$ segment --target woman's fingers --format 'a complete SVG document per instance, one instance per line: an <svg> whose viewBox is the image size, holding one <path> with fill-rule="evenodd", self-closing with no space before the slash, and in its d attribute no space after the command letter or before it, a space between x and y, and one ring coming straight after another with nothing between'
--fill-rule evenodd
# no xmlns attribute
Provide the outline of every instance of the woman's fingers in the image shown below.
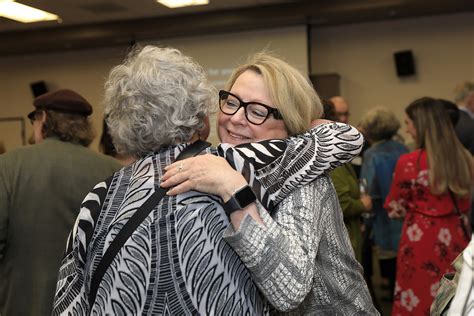
<svg viewBox="0 0 474 316"><path fill-rule="evenodd" d="M188 180L189 179L188 172L178 172L172 171L175 169L172 169L166 173L165 174L162 178L161 187L167 188L178 185Z"/></svg>
<svg viewBox="0 0 474 316"><path fill-rule="evenodd" d="M169 195L176 195L187 192L193 189L190 185L188 181L181 183L180 184L175 186L169 190L168 191L166 194Z"/></svg>
<svg viewBox="0 0 474 316"><path fill-rule="evenodd" d="M163 182L168 180L169 179L178 175L183 175L185 172L188 173L193 171L193 159L196 159L194 158L190 158L186 159L183 159L185 160L175 162L169 165L164 168L166 172L165 173L162 178ZM178 182L174 182L172 183L177 184L181 182L179 181Z"/></svg>
<svg viewBox="0 0 474 316"><path fill-rule="evenodd" d="M161 186L165 188L172 188L167 195L174 195L193 190L220 196L223 200L227 200L235 191L247 183L244 177L239 173L230 167L225 159L211 155L204 155L190 158L175 162L165 168L166 171L162 178Z"/></svg>

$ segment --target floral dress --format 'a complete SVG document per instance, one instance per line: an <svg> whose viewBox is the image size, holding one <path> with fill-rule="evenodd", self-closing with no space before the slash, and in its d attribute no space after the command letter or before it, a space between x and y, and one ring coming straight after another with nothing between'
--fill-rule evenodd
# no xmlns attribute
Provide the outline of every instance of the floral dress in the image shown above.
<svg viewBox="0 0 474 316"><path fill-rule="evenodd" d="M467 245L468 241L464 236L459 218L456 213L454 204L449 194L435 195L430 192L428 176L428 164L425 150L418 150L401 156L396 166L391 189L385 201L385 207L389 213L401 211L405 215L398 253L396 282L392 315L429 315L430 307L438 289L440 280L443 274L452 271L450 264ZM470 202L468 198L457 198L458 207L463 212L467 212Z"/></svg>

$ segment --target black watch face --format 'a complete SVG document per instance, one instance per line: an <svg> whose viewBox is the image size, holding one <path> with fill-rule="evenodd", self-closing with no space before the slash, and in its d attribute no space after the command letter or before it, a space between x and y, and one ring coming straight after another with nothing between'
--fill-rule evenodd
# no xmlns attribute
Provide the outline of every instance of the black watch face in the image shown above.
<svg viewBox="0 0 474 316"><path fill-rule="evenodd" d="M243 208L254 202L256 199L256 197L254 193L249 186L245 186L244 188L239 191L235 193L235 198L239 203L242 208Z"/></svg>

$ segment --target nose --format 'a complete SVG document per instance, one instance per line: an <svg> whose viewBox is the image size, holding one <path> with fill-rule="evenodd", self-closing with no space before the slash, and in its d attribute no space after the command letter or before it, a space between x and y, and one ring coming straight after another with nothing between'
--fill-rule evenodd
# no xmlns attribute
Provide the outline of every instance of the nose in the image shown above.
<svg viewBox="0 0 474 316"><path fill-rule="evenodd" d="M247 122L246 116L245 115L245 111L244 107L242 107L238 109L238 111L234 114L233 114L231 118L231 122L235 124L246 124Z"/></svg>

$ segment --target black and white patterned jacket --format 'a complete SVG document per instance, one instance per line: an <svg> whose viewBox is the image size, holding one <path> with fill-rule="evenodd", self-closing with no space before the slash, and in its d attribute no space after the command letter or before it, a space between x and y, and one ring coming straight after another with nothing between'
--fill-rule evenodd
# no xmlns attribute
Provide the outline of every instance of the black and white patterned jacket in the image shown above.
<svg viewBox="0 0 474 316"><path fill-rule="evenodd" d="M65 255L59 272L53 314L104 314L123 315L153 314L182 315L186 314L221 315L261 315L269 312L268 304L253 283L249 272L238 256L224 240L223 235L229 223L217 197L193 191L173 197L165 196L124 245L117 255L104 276L93 307L87 304L91 277L108 246L126 222L159 185L166 166L173 162L185 145L178 145L147 156L132 165L122 169L107 180L98 184L85 198L78 217L68 240ZM271 213L277 206L294 189L309 183L323 173L349 160L358 154L364 142L361 134L350 125L332 123L320 126L302 135L284 140L274 140L234 147L224 144L207 151L222 156L237 170L242 172L264 206Z"/></svg>

